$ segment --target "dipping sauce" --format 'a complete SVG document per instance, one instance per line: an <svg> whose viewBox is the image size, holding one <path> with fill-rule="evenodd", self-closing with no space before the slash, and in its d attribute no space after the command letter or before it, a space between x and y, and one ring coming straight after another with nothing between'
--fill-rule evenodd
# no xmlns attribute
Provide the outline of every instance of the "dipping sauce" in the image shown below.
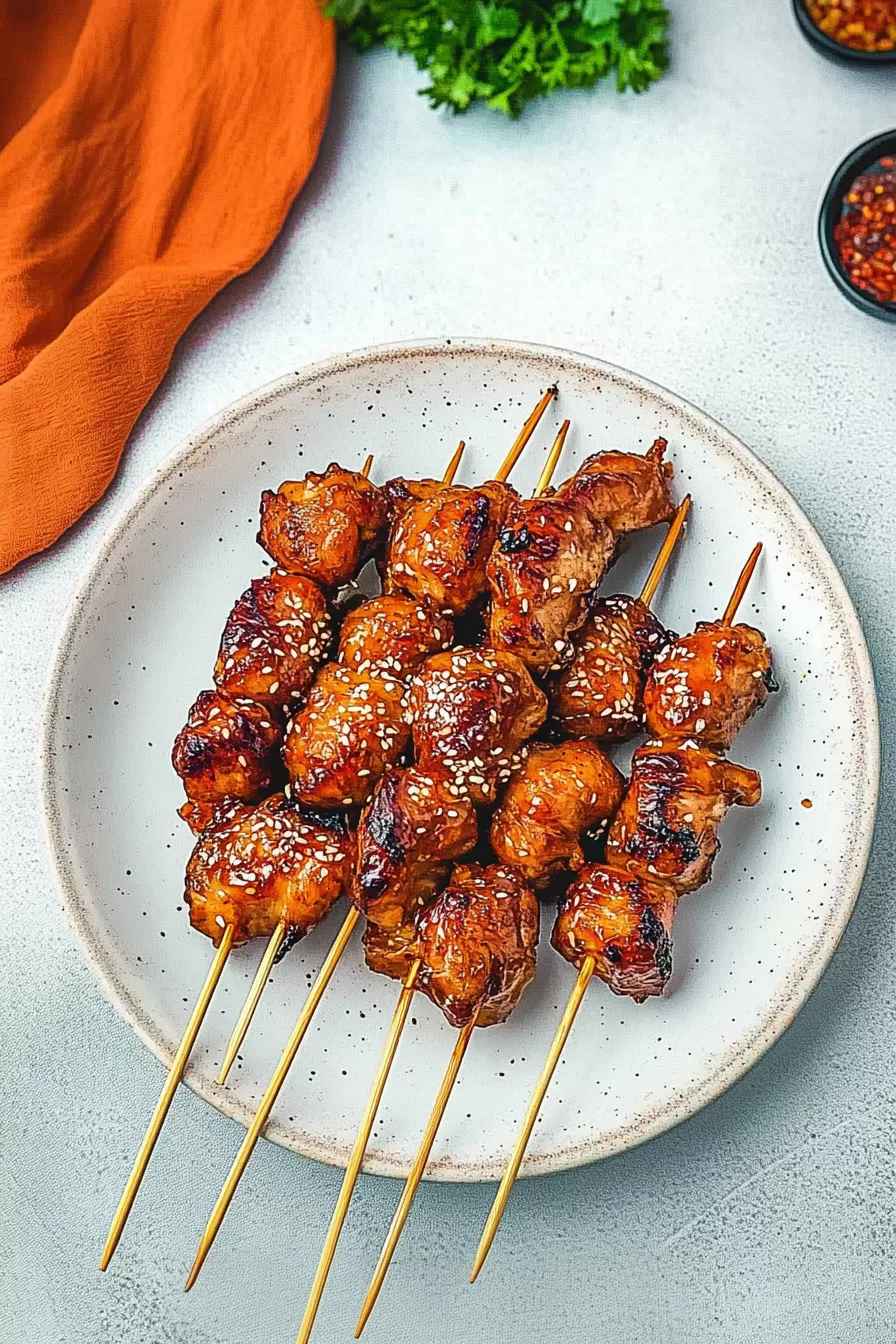
<svg viewBox="0 0 896 1344"><path fill-rule="evenodd" d="M834 238L840 262L851 283L879 302L896 303L896 157L889 154L857 176L844 196L842 217L834 229Z"/></svg>
<svg viewBox="0 0 896 1344"><path fill-rule="evenodd" d="M806 10L817 27L831 39L851 49L869 52L883 52L896 50L896 0L806 0Z"/></svg>

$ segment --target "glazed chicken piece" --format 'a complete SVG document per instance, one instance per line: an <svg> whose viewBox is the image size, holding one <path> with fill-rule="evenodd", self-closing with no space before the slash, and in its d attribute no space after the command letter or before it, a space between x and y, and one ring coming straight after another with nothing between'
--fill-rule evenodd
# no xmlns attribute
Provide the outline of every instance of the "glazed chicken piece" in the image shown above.
<svg viewBox="0 0 896 1344"><path fill-rule="evenodd" d="M539 904L534 892L512 867L473 864L455 866L450 884L420 915L417 922L418 937L416 951L423 961L416 984L439 1007L452 1025L461 1029L475 1016L478 1026L490 1026L505 1020L534 976L539 925Z"/></svg>
<svg viewBox="0 0 896 1344"><path fill-rule="evenodd" d="M489 482L477 487L443 486L400 500L393 489L392 518L385 559L384 589L387 593L402 591L437 608L459 614L476 602L487 591L486 564L509 508L519 497L509 484Z"/></svg>
<svg viewBox="0 0 896 1344"><path fill-rule="evenodd" d="M291 794L306 806L328 809L364 805L387 766L396 764L408 744L410 733L403 715L405 688L394 676L372 669L362 672L331 662L320 671L307 696L305 703L287 727L282 756L291 782Z"/></svg>
<svg viewBox="0 0 896 1344"><path fill-rule="evenodd" d="M661 742L648 743L633 754L630 782L607 837L606 862L648 881L669 885L678 896L695 890L710 879L713 861L720 846L716 832L731 805L755 806L761 798L760 774L689 743Z"/></svg>
<svg viewBox="0 0 896 1344"><path fill-rule="evenodd" d="M435 611L432 607L402 595L383 595L364 602L348 614L342 623L337 658L338 662L361 672L373 667L387 671L400 680L406 680L427 657L452 645L454 632L453 620L449 615Z"/></svg>
<svg viewBox="0 0 896 1344"><path fill-rule="evenodd" d="M778 690L773 673L771 651L760 631L746 625L727 625L720 622L699 623L693 633L675 640L657 655L645 687L644 701L647 730L655 736L665 738L693 738L723 750L729 747L738 731L766 701L770 691Z"/></svg>
<svg viewBox="0 0 896 1344"><path fill-rule="evenodd" d="M554 679L549 689L549 700L554 717L568 736L603 741L623 741L638 733L644 722L643 696L646 672L656 655L674 636L664 628L646 605L637 598L624 595L614 595L595 603L585 624L573 637L574 655L571 664Z"/></svg>
<svg viewBox="0 0 896 1344"><path fill-rule="evenodd" d="M322 474L310 472L300 481L284 481L276 492L264 491L261 500L261 523L258 542L284 571L304 576L325 587L332 588L347 583L372 554L385 530L388 502L382 490L359 473L345 469L334 463Z"/></svg>
<svg viewBox="0 0 896 1344"><path fill-rule="evenodd" d="M331 636L327 602L321 590L310 579L276 570L267 577L255 580L233 607L226 623L213 677L219 689L232 696L247 696L273 709L281 708L303 695L328 652Z"/></svg>
<svg viewBox="0 0 896 1344"><path fill-rule="evenodd" d="M659 437L645 455L611 451L603 452L589 457L572 477L558 488L556 495L570 501L578 501L585 505L590 516L606 523L617 536L672 520L675 510L670 491L673 468L662 460L668 443Z"/></svg>
<svg viewBox="0 0 896 1344"><path fill-rule="evenodd" d="M177 811L180 818L185 821L195 835L199 835L207 826L224 818L230 812L245 805L238 800L230 797L215 802L197 802L188 799Z"/></svg>
<svg viewBox="0 0 896 1344"><path fill-rule="evenodd" d="M292 943L307 933L330 910L351 877L348 836L345 825L333 818L330 829L303 815L297 803L278 793L254 808L240 806L218 824L207 827L197 842L187 866L186 895L191 924L218 945L227 926L233 924L236 945L257 937L270 937L281 920L286 922Z"/></svg>
<svg viewBox="0 0 896 1344"><path fill-rule="evenodd" d="M554 948L577 968L589 956L595 960L595 973L617 994L630 996L638 1002L662 993L672 971L670 932L676 904L675 892L659 883L645 882L629 873L601 865L592 865L585 868L567 892L557 912L551 939Z"/></svg>
<svg viewBox="0 0 896 1344"><path fill-rule="evenodd" d="M371 971L399 980L405 980L418 955L418 934L415 919L407 919L395 928L385 928L368 920L362 939L366 964Z"/></svg>
<svg viewBox="0 0 896 1344"><path fill-rule="evenodd" d="M545 695L536 687L523 663L512 654L483 649L456 649L438 654L426 661L408 689L408 708L418 769L444 785L453 798L470 797L480 806L494 801L498 784L510 778L514 754L545 720L547 703Z"/></svg>
<svg viewBox="0 0 896 1344"><path fill-rule="evenodd" d="M579 870L585 861L580 842L582 833L610 820L621 802L625 785L624 778L597 744L584 741L570 741L557 744L532 744L521 769L513 776L492 819L490 837L493 850L499 859L520 869L526 880L538 886L547 882L556 869Z"/></svg>
<svg viewBox="0 0 896 1344"><path fill-rule="evenodd" d="M476 811L468 798L454 798L441 786L417 768L392 768L380 780L359 821L356 840L356 864L349 896L360 911L384 930L394 931L413 919L421 906L434 897L449 875L451 861L465 855L476 844L478 833Z"/></svg>
<svg viewBox="0 0 896 1344"><path fill-rule="evenodd" d="M486 568L491 598L488 638L493 647L517 654L531 670L541 674L563 665L573 655L569 635L585 622L589 594L600 583L615 549L615 533L574 500L552 497L516 501L510 508Z"/></svg>
<svg viewBox="0 0 896 1344"><path fill-rule="evenodd" d="M212 689L201 692L190 710L186 724L176 738L172 753L172 765L182 779L188 799L197 803L210 803L231 799L253 802L272 792L282 774L278 750L283 730L265 707L246 697L232 698Z"/></svg>

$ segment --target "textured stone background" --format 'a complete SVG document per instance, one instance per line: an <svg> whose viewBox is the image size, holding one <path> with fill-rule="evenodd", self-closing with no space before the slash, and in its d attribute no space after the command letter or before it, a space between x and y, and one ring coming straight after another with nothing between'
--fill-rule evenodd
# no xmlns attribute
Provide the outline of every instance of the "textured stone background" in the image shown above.
<svg viewBox="0 0 896 1344"><path fill-rule="evenodd" d="M262 1144L196 1291L180 1291L202 1222L237 1143L237 1129L183 1090L115 1261L104 1278L94 1268L114 1205L161 1083L161 1071L94 986L61 910L42 835L36 772L36 729L49 655L72 583L123 501L163 455L210 414L257 385L320 356L369 343L432 335L498 335L568 346L629 366L688 397L742 436L784 480L822 531L856 602L875 660L884 729L884 777L880 824L867 881L849 930L822 984L783 1040L749 1076L701 1115L641 1149L593 1168L521 1184L480 1284L466 1287L466 1267L492 1193L490 1187L424 1187L366 1339L394 1344L593 1339L613 1344L742 1344L760 1337L772 1344L882 1344L896 1338L893 989L893 606L896 566L896 330L853 311L825 277L814 240L816 206L834 164L861 139L896 122L896 73L839 70L814 54L795 29L788 0L675 0L674 73L642 100L611 92L556 97L513 126L487 113L446 120L414 96L418 74L390 54L343 60L322 159L271 256L212 305L181 344L166 382L140 422L109 498L51 554L23 567L0 586L0 679L4 688L0 975L0 1339L18 1344L235 1344L292 1340L340 1178L338 1173ZM399 1188L391 1181L362 1178L314 1338L347 1340Z"/></svg>

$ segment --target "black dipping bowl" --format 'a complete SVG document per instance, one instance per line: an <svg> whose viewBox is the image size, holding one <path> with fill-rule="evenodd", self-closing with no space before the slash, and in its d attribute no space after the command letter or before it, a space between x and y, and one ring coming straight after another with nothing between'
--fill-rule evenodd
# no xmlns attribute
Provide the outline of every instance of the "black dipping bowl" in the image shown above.
<svg viewBox="0 0 896 1344"><path fill-rule="evenodd" d="M793 0L794 13L804 36L822 54L840 63L873 66L896 64L896 49L885 51L866 51L855 49L835 40L822 31L810 16L806 6L806 0Z"/></svg>
<svg viewBox="0 0 896 1344"><path fill-rule="evenodd" d="M820 248L829 274L841 291L853 304L864 312L889 322L896 322L896 302L886 302L878 300L852 283L840 260L834 237L834 230L842 215L844 197L855 179L885 156L896 155L896 129L880 134L863 143L848 155L836 170L825 194L819 214L818 229Z"/></svg>

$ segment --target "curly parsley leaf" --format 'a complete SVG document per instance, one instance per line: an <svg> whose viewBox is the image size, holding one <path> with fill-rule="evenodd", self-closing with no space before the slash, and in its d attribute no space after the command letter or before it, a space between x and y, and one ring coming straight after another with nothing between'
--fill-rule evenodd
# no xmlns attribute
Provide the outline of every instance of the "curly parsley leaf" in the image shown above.
<svg viewBox="0 0 896 1344"><path fill-rule="evenodd" d="M528 101L565 87L588 88L615 71L617 89L642 92L665 72L669 61L667 39L669 16L664 0L562 0L558 3L515 0L511 3L470 0L331 0L327 13L337 21L355 47L362 51L381 44L412 57L431 82L421 91L435 108L444 106L459 114L476 101L516 118Z"/></svg>

